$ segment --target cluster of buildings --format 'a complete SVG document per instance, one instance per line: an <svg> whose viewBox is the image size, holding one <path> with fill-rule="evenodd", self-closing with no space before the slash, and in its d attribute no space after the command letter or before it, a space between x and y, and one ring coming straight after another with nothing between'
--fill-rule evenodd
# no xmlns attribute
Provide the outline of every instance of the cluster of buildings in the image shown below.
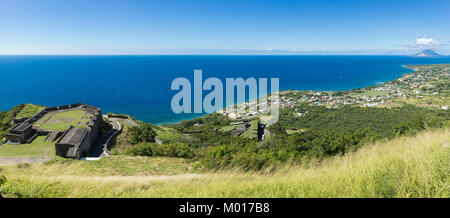
<svg viewBox="0 0 450 218"><path fill-rule="evenodd" d="M408 98L415 98L420 99L429 96L440 98L449 97L449 90L440 91L436 89L433 83L440 82L449 83L449 68L441 65L425 65L414 68L415 73L407 74L396 80L379 84L379 85L366 88L347 91L312 91L306 92L294 91L281 98L281 103L282 107L293 107L294 103L306 102L311 106L325 106L329 108L335 108L341 105L357 105L371 107L383 105L388 105L392 103L394 99L404 100ZM448 105L441 105L442 110L448 108Z"/></svg>
<svg viewBox="0 0 450 218"><path fill-rule="evenodd" d="M397 101L401 101L410 98L415 98L420 99L429 96L436 98L450 97L448 89L443 91L435 89L434 83L441 81L448 84L450 76L449 73L450 65L413 65L414 73L406 74L396 80L378 84L378 85L365 88L346 91L291 91L283 93L280 97L280 108L292 108L299 103L306 103L312 106L324 106L328 108L336 108L343 105L356 105L370 107L375 107L385 105L390 105ZM258 105L256 101L251 101L246 104L244 111L228 113L224 110L220 112L224 115L236 120L249 118L270 112L268 105ZM249 112L248 108L256 105L259 106L257 112ZM448 105L440 105L440 109L448 110ZM240 104L238 107L244 105Z"/></svg>

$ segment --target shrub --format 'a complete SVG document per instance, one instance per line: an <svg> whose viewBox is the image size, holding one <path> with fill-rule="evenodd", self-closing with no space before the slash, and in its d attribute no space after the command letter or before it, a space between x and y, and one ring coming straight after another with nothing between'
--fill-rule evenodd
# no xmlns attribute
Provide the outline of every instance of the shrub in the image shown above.
<svg viewBox="0 0 450 218"><path fill-rule="evenodd" d="M131 143L133 144L137 144L145 142L155 142L156 133L153 128L153 125L149 124L143 124L139 126L132 127L129 129L131 136Z"/></svg>
<svg viewBox="0 0 450 218"><path fill-rule="evenodd" d="M136 156L152 156L153 154L152 147L151 149L151 144L147 143L142 143L133 146L127 149L126 149L125 153L129 155Z"/></svg>
<svg viewBox="0 0 450 218"><path fill-rule="evenodd" d="M142 143L131 147L126 150L127 154L135 156L160 156L175 157L192 158L196 156L197 154L196 150L191 148L186 144L176 142L176 143L163 144L147 143Z"/></svg>
<svg viewBox="0 0 450 218"><path fill-rule="evenodd" d="M169 144L160 144L162 145L156 144L152 144L152 149L154 153L153 155L156 156L163 156L176 157L191 158L195 156L195 150L191 149L187 144L181 143L171 143Z"/></svg>

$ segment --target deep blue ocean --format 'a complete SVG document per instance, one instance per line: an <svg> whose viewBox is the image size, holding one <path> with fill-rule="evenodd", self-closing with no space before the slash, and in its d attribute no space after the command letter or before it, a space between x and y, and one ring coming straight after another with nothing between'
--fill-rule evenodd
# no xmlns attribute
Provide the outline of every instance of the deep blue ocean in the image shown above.
<svg viewBox="0 0 450 218"><path fill-rule="evenodd" d="M401 65L416 64L450 63L450 57L432 58L420 58L404 56L261 56L229 56L154 55L150 56L0 56L0 110L7 110L16 105L23 103L31 103L49 106L54 106L79 102L101 107L105 113L109 112L130 114L140 120L157 124L174 122L199 116L199 114L173 114L170 105L172 97L177 91L170 90L172 80L178 77L185 77L191 80L193 85L193 69L203 69L203 79L210 77L217 77L222 79L225 87L225 78L229 77L280 78L280 90L292 89L303 90L345 90L355 88L360 88L395 79L405 73L412 72Z"/></svg>

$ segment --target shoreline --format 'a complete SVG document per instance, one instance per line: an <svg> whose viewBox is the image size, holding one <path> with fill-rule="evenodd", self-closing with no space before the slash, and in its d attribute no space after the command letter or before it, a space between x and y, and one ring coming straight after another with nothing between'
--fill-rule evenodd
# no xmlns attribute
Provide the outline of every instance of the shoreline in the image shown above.
<svg viewBox="0 0 450 218"><path fill-rule="evenodd" d="M401 74L400 76L392 80L382 81L377 81L370 85L363 87L359 88L355 88L343 90L337 90L339 91L333 90L298 90L294 89L280 90L279 92L281 98L282 94L286 94L294 92L323 92L327 93L334 92L350 92L354 90L366 89L372 87L377 87L382 85L386 83L396 81L408 74L411 74L417 72L416 70L409 67L410 66L415 65L413 64L402 64L401 67L412 70L412 72L406 73ZM181 122L195 119L203 117L210 114L208 114L203 114L205 115L200 115L192 118L186 119L182 119L178 121L171 122L167 122L155 124L154 125L160 126L178 124ZM233 107L243 103L237 103L239 104L235 104L224 107L223 108L212 113L209 113L211 114L216 113L223 113L226 108ZM262 97L246 101L246 103L248 103L260 98ZM443 64L448 64L446 63L440 63ZM432 65L434 64L429 64Z"/></svg>
<svg viewBox="0 0 450 218"><path fill-rule="evenodd" d="M281 89L280 92L293 91L306 92L310 91L319 92L341 92L339 91L348 92L354 90L360 89L364 89L370 87L376 86L389 82L397 80L406 74L409 74L415 72L414 69L409 68L408 66L413 65L421 65L426 64L424 65L444 64L450 62L446 61L448 62L432 63L428 64L426 63L410 64L412 63L404 64L397 64L398 67L404 68L412 70L411 72L405 73L402 74L393 79L390 79L374 81L372 83L359 87L340 90L318 89L303 89L305 90L293 88ZM165 120L160 119L161 121L157 121L158 119L152 122L152 116L148 117L144 114L142 120L140 118L133 116L137 113L133 113L132 110L128 112L122 110L121 113L125 113L131 115L137 119L145 122L152 123L159 126L174 124L182 122L188 120L190 120L202 117L209 114L192 114L192 116L188 116L177 118L174 116L175 119L171 119L168 115L173 112L171 110L167 113L161 113L162 116L169 118L169 119ZM111 110L104 110L107 112L115 113L118 111L114 109L114 105ZM9 110L16 105L12 105L8 108L3 109L5 110ZM225 107L220 110L226 109ZM95 104L94 102L90 104ZM108 107L103 107L106 109Z"/></svg>

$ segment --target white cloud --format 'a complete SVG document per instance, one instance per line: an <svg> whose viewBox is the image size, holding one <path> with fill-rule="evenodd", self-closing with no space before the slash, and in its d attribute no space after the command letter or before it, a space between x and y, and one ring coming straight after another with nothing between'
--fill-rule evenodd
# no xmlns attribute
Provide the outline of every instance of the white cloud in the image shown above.
<svg viewBox="0 0 450 218"><path fill-rule="evenodd" d="M439 45L440 43L432 38L423 37L416 39L416 44L420 46L428 46Z"/></svg>
<svg viewBox="0 0 450 218"><path fill-rule="evenodd" d="M427 49L442 49L446 47L447 45L447 43L441 43L435 39L438 37L428 36L430 35L426 35L415 39L417 40L416 41L416 43L412 44L407 44L399 45L399 50L404 51L415 51Z"/></svg>

